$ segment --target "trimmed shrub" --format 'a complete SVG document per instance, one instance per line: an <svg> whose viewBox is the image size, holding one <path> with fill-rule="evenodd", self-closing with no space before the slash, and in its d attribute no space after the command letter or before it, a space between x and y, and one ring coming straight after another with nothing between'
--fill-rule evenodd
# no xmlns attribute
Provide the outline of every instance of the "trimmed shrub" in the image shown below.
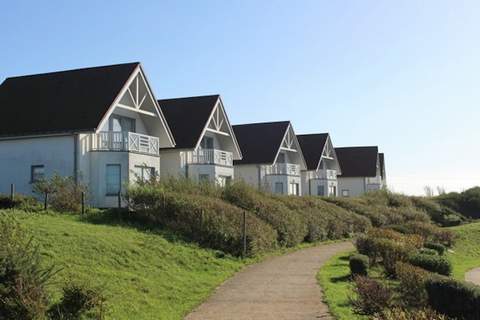
<svg viewBox="0 0 480 320"><path fill-rule="evenodd" d="M278 242L283 246L291 247L303 242L307 235L307 227L304 218L298 212L291 210L280 202L275 200L268 196L261 193L242 182L237 182L225 188L223 198L232 204L245 210L248 210L271 225L278 232Z"/></svg>
<svg viewBox="0 0 480 320"><path fill-rule="evenodd" d="M82 192L87 194L87 189L85 185L75 182L74 178L70 176L66 177L55 174L51 178L42 180L33 184L33 189L41 198L48 192L48 203L55 211L63 211L76 212L80 211L81 205L81 198Z"/></svg>
<svg viewBox="0 0 480 320"><path fill-rule="evenodd" d="M435 250L439 255L443 255L446 251L446 247L443 245L438 243L430 242L426 242L424 245L425 248L427 248Z"/></svg>
<svg viewBox="0 0 480 320"><path fill-rule="evenodd" d="M129 204L133 212L132 217L156 224L160 224L180 233L204 246L224 251L237 256L242 254L243 246L242 226L243 210L217 198L207 197L194 194L185 194L169 192L148 185L129 188L128 193ZM248 212L247 219L247 238L248 254L253 255L260 252L270 250L276 247L277 232L271 226L260 219L254 214Z"/></svg>
<svg viewBox="0 0 480 320"><path fill-rule="evenodd" d="M63 288L63 296L61 301L51 307L49 311L49 315L52 320L81 319L94 319L99 320L104 319L105 313L105 299L98 289L94 289L84 285L70 284Z"/></svg>
<svg viewBox="0 0 480 320"><path fill-rule="evenodd" d="M375 280L364 276L356 276L354 280L355 284L355 290L356 298L351 301L352 304L355 311L362 314L371 315L381 312L390 306L392 302L392 291L387 287Z"/></svg>
<svg viewBox="0 0 480 320"><path fill-rule="evenodd" d="M351 273L352 276L361 275L365 276L368 274L369 262L369 257L365 255L359 254L353 254L349 259L349 265Z"/></svg>
<svg viewBox="0 0 480 320"><path fill-rule="evenodd" d="M414 310L408 310L400 308L395 308L386 310L379 315L375 317L375 320L449 320L446 316L439 313L429 308L426 308Z"/></svg>
<svg viewBox="0 0 480 320"><path fill-rule="evenodd" d="M382 258L382 263L384 267L385 271L388 276L395 276L396 267L396 263L400 261L406 261L408 258L412 250L412 248L408 246L403 243L393 240L389 239L380 239L378 242L378 249Z"/></svg>
<svg viewBox="0 0 480 320"><path fill-rule="evenodd" d="M14 208L29 212L41 210L41 206L38 202L34 197L29 197L19 194L15 194L13 201L9 195L0 194L0 209L10 209Z"/></svg>
<svg viewBox="0 0 480 320"><path fill-rule="evenodd" d="M396 276L400 283L398 289L402 299L401 299L406 307L421 307L427 305L427 293L425 289L425 282L429 276L429 273L423 269L404 262L397 262L395 266L395 270Z"/></svg>
<svg viewBox="0 0 480 320"><path fill-rule="evenodd" d="M409 261L412 265L417 266L426 270L447 276L451 274L452 268L450 261L443 257L442 256L425 254L418 253L413 255L409 259Z"/></svg>
<svg viewBox="0 0 480 320"><path fill-rule="evenodd" d="M444 277L434 277L425 281L425 286L428 296L428 301L431 307L437 311L453 318L469 320L476 320L480 319L480 287L474 285Z"/></svg>
<svg viewBox="0 0 480 320"><path fill-rule="evenodd" d="M449 247L453 246L455 242L455 234L452 232L448 230L438 230L434 235L432 240L435 242L437 242Z"/></svg>
<svg viewBox="0 0 480 320"><path fill-rule="evenodd" d="M433 255L438 255L438 252L436 250L427 248L421 248L419 251L420 254Z"/></svg>

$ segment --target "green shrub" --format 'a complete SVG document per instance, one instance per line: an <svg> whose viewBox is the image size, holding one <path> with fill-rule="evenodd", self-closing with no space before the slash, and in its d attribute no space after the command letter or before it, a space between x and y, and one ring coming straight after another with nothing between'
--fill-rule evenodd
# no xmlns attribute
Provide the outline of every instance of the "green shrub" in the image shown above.
<svg viewBox="0 0 480 320"><path fill-rule="evenodd" d="M389 239L379 239L377 244L385 271L388 276L395 276L396 266L397 262L402 261L406 261L411 253L412 248L404 244L404 243Z"/></svg>
<svg viewBox="0 0 480 320"><path fill-rule="evenodd" d="M365 276L368 274L369 262L369 257L365 255L359 254L355 254L349 257L349 263L351 274L352 276L361 275Z"/></svg>
<svg viewBox="0 0 480 320"><path fill-rule="evenodd" d="M452 271L452 267L450 261L445 258L441 256L425 254L418 253L413 255L409 259L409 261L412 265L417 266L429 271L448 276Z"/></svg>
<svg viewBox="0 0 480 320"><path fill-rule="evenodd" d="M159 188L145 185L129 188L128 193L129 204L133 212L133 218L139 219L156 224L160 224L180 233L204 246L225 251L237 256L242 254L243 246L242 228L243 224L243 210L219 199L193 194L184 194L165 191ZM247 212L247 238L248 254L252 255L275 248L277 235L276 231L269 225L261 220L254 214Z"/></svg>
<svg viewBox="0 0 480 320"><path fill-rule="evenodd" d="M446 316L439 313L431 309L427 308L418 309L412 310L404 309L396 307L391 309L386 310L379 315L375 316L375 320L449 320Z"/></svg>
<svg viewBox="0 0 480 320"><path fill-rule="evenodd" d="M33 243L31 237L18 224L9 214L0 214L0 318L5 319L40 319L44 318L49 304L49 297L46 290L47 283L54 274L52 267L45 267L41 262L41 256L37 248Z"/></svg>
<svg viewBox="0 0 480 320"><path fill-rule="evenodd" d="M375 280L364 276L356 276L354 280L355 284L354 293L355 291L356 297L351 302L355 311L362 314L371 315L381 312L390 306L392 302L392 291L387 287Z"/></svg>
<svg viewBox="0 0 480 320"><path fill-rule="evenodd" d="M425 242L424 247L427 248L435 250L439 255L443 255L446 251L446 247L443 245L439 243L429 242Z"/></svg>
<svg viewBox="0 0 480 320"><path fill-rule="evenodd" d="M63 296L61 300L50 308L49 315L52 320L64 320L87 319L94 319L99 320L104 319L105 313L104 307L105 299L100 291L84 285L70 284L63 288Z"/></svg>
<svg viewBox="0 0 480 320"><path fill-rule="evenodd" d="M426 306L427 302L427 293L425 289L425 282L429 276L429 273L423 269L404 262L396 262L396 271L395 269L396 276L399 281L399 285L398 290L402 299L401 300L406 307L419 307Z"/></svg>
<svg viewBox="0 0 480 320"><path fill-rule="evenodd" d="M441 225L447 227L456 226L460 225L463 221L463 219L457 215L455 214L450 214L443 216L443 221L442 219Z"/></svg>
<svg viewBox="0 0 480 320"><path fill-rule="evenodd" d="M0 194L0 209L10 209L14 208L28 212L37 211L41 209L41 207L37 200L33 197L30 197L19 194L15 194L13 202L10 195L6 195Z"/></svg>
<svg viewBox="0 0 480 320"><path fill-rule="evenodd" d="M278 241L280 245L289 247L294 246L302 242L307 236L307 226L303 216L297 212L290 209L280 202L275 200L270 197L259 192L242 182L237 182L225 188L223 198L234 205L255 214L261 219L270 224L278 232Z"/></svg>
<svg viewBox="0 0 480 320"><path fill-rule="evenodd" d="M75 181L73 177L68 176L66 177L55 174L50 178L42 180L33 184L33 189L40 197L44 197L45 193L48 193L48 205L57 211L79 212L81 208L81 202L82 192L87 196L87 190L86 186Z"/></svg>
<svg viewBox="0 0 480 320"><path fill-rule="evenodd" d="M444 194L436 197L436 201L449 208L456 212L460 213L465 216L471 218L480 218L480 187L475 187L459 193L451 192L453 193Z"/></svg>
<svg viewBox="0 0 480 320"><path fill-rule="evenodd" d="M419 251L419 253L429 255L438 255L438 252L436 250L427 248L421 248Z"/></svg>
<svg viewBox="0 0 480 320"><path fill-rule="evenodd" d="M425 286L428 296L428 302L433 309L450 317L458 319L472 320L476 320L480 319L480 287L470 284L458 281L450 278L442 277L434 277L427 280Z"/></svg>

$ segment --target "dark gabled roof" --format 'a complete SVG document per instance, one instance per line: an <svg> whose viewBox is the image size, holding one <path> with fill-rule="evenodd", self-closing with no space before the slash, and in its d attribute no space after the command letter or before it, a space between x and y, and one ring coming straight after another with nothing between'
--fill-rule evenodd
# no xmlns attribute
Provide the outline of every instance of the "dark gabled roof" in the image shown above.
<svg viewBox="0 0 480 320"><path fill-rule="evenodd" d="M95 130L105 114L125 84L128 78L139 64L139 62L56 72L7 78L0 86L0 136L11 136L48 133L57 133Z"/></svg>
<svg viewBox="0 0 480 320"><path fill-rule="evenodd" d="M307 165L307 170L315 170L317 169L326 143L328 139L328 133L323 133L319 134L309 134L297 135L298 140L304 157Z"/></svg>
<svg viewBox="0 0 480 320"><path fill-rule="evenodd" d="M274 161L290 123L289 121L283 121L281 122L255 123L251 124L234 125L233 129L243 156L242 160L233 161L235 165L244 164L272 164Z"/></svg>
<svg viewBox="0 0 480 320"><path fill-rule="evenodd" d="M378 146L368 146L366 147L349 147L335 148L336 153L342 173L341 177L375 177L377 174Z"/></svg>
<svg viewBox="0 0 480 320"><path fill-rule="evenodd" d="M385 164L384 153L379 153L379 162L381 175L382 179L385 179L386 174L385 169Z"/></svg>
<svg viewBox="0 0 480 320"><path fill-rule="evenodd" d="M210 95L206 96L202 96L158 100L161 109L173 134L176 144L175 148L186 148L191 149L196 147L198 141L219 98L219 95Z"/></svg>

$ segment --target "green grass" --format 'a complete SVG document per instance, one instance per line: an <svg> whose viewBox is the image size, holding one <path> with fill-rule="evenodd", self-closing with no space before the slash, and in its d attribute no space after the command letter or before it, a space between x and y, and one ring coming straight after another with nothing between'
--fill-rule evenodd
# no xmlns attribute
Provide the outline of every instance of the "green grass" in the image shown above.
<svg viewBox="0 0 480 320"><path fill-rule="evenodd" d="M453 267L453 277L460 280L464 280L465 273L472 268L480 267L480 222L448 228L453 231L454 231L457 237L456 242L451 252L448 253L448 257L452 263Z"/></svg>
<svg viewBox="0 0 480 320"><path fill-rule="evenodd" d="M352 295L352 285L349 280L350 274L349 263L348 259L352 252L348 252L346 253L342 253L331 258L320 270L317 275L317 279L320 285L323 289L324 297L324 301L328 304L330 312L337 320L358 320L369 319L365 316L359 315L354 313L349 300Z"/></svg>
<svg viewBox="0 0 480 320"><path fill-rule="evenodd" d="M17 212L20 222L31 232L35 240L41 247L41 251L47 263L52 263L61 270L55 277L50 289L54 299L59 299L62 285L72 280L86 283L102 288L107 299L107 319L180 319L197 305L210 295L213 289L252 260L243 261L229 256L223 258L217 257L217 251L200 248L194 244L186 243L165 232L149 232L132 227L96 224L83 221L78 216L35 214L22 214Z"/></svg>

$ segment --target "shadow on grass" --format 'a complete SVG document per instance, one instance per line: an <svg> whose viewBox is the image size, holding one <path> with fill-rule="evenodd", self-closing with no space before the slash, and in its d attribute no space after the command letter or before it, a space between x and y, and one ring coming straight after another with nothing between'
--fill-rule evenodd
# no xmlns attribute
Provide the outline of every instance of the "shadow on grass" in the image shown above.
<svg viewBox="0 0 480 320"><path fill-rule="evenodd" d="M346 282L350 282L351 278L350 274L346 275L334 277L331 277L330 280L333 283Z"/></svg>

